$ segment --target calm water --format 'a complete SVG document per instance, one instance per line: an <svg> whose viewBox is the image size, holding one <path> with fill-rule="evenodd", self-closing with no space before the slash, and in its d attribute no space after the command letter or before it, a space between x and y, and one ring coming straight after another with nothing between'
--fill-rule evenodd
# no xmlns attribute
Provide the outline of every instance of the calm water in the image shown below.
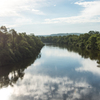
<svg viewBox="0 0 100 100"><path fill-rule="evenodd" d="M60 48L56 46L47 45L43 47L41 51L41 56L40 58L35 60L35 62L28 67L23 71L23 77L19 78L16 79L18 80L14 83L13 81L12 85L5 85L3 82L5 81L0 79L0 83L4 84L4 85L1 89L0 87L0 100L99 100L100 96L100 68L98 67L97 66L97 61L93 60L91 60L88 58L83 58L77 53L68 51L66 48ZM6 81L10 84L11 77L14 75L14 73L10 72L8 78ZM18 74L17 77L19 74L15 71L15 75Z"/></svg>

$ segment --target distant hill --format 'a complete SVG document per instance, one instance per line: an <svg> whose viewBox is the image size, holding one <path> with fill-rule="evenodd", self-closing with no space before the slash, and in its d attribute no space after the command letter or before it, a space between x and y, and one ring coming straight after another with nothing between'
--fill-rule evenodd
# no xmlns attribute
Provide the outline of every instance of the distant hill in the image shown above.
<svg viewBox="0 0 100 100"><path fill-rule="evenodd" d="M43 37L52 36L63 36L74 35L78 35L79 37L80 34L84 34L82 33L57 33L57 34L45 35L37 35L40 36L45 36Z"/></svg>
<svg viewBox="0 0 100 100"><path fill-rule="evenodd" d="M79 35L84 33L59 33L57 34L52 34L49 36L62 36L75 35Z"/></svg>

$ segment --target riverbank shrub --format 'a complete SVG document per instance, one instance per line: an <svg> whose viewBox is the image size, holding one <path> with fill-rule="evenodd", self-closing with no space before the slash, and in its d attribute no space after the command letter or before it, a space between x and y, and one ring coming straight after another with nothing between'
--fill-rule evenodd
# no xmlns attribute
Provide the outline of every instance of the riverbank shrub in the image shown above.
<svg viewBox="0 0 100 100"><path fill-rule="evenodd" d="M91 31L89 32L84 34L80 34L78 37L78 35L74 35L62 36L49 36L45 37L41 36L39 37L42 42L47 43L54 43L69 45L78 47L90 50L100 50L100 32L96 31Z"/></svg>
<svg viewBox="0 0 100 100"><path fill-rule="evenodd" d="M1 26L0 29L0 65L12 63L20 61L24 59L31 58L37 55L40 51L44 44L43 45L42 41L35 36L33 35L35 34L28 35L25 33L18 33L13 29L8 30L5 26Z"/></svg>

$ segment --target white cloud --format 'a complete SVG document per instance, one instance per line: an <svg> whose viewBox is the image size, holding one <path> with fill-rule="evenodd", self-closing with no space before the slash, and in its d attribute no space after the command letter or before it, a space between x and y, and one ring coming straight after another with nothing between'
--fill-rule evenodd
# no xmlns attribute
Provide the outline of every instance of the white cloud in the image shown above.
<svg viewBox="0 0 100 100"><path fill-rule="evenodd" d="M46 1L44 0L4 0L0 2L0 16L20 16L21 15L21 11L30 11L28 10L32 11L32 9L34 9L42 3L40 2Z"/></svg>
<svg viewBox="0 0 100 100"><path fill-rule="evenodd" d="M17 27L21 25L25 25L28 24L26 25L33 24L32 19L31 18L27 18L23 16L21 16L16 18L12 18L9 20L13 19L12 20L11 24L9 21L8 23L4 22L7 24L2 24L5 26L9 28L12 28Z"/></svg>
<svg viewBox="0 0 100 100"><path fill-rule="evenodd" d="M82 10L78 16L65 17L57 18L45 19L44 22L39 22L41 21L34 20L34 16L32 17L30 16L34 14L35 15L47 15L39 8L45 6L49 6L51 5L55 7L58 2L64 2L61 0L54 0L56 1L52 0L4 0L2 1L0 0L1 1L0 4L0 15L1 19L5 17L6 18L10 17L14 17L12 19L10 18L10 20L5 21L5 19L3 19L3 23L1 20L1 24L14 27L16 26L28 24L34 22L35 24L39 23L37 24L42 24L59 23L78 23L95 22L100 22L100 8L99 4L100 6L100 1L83 2L83 0L82 0L79 2L75 2L75 4L80 6L84 8L84 10ZM29 18L26 17L28 16ZM27 13L28 11L28 15ZM33 20L35 21L32 21Z"/></svg>
<svg viewBox="0 0 100 100"><path fill-rule="evenodd" d="M76 2L75 4L81 5L82 6L86 8L82 11L82 16L92 17L100 15L100 1L94 1L90 2Z"/></svg>
<svg viewBox="0 0 100 100"><path fill-rule="evenodd" d="M43 22L47 24L54 23L80 23L93 22L100 22L100 17L89 18L88 15L84 16L80 16L82 15L78 16L68 17L57 18L51 19L45 19L45 22Z"/></svg>
<svg viewBox="0 0 100 100"><path fill-rule="evenodd" d="M66 22L67 23L79 23L94 22L100 22L100 1L92 1L88 2L75 2L75 4L79 5L83 7L84 7L84 11L83 9L81 12L78 16L66 17L57 18L49 19L45 19L45 23L49 24L52 23L62 23Z"/></svg>
<svg viewBox="0 0 100 100"><path fill-rule="evenodd" d="M42 11L34 9L32 9L32 11L34 14L43 15L45 14L42 12Z"/></svg>
<svg viewBox="0 0 100 100"><path fill-rule="evenodd" d="M44 3L45 0L4 0L2 1L0 0L1 1L0 4L0 11L1 25L5 25L7 27L14 28L12 27L17 27L23 25L30 24L34 24L38 22L34 21L33 23L34 17L29 16L34 14L35 16L36 14L40 15L44 15L44 14L43 12L39 10L41 6L42 5L46 5L45 1ZM9 17L9 21L8 19ZM28 15L29 14L31 15Z"/></svg>

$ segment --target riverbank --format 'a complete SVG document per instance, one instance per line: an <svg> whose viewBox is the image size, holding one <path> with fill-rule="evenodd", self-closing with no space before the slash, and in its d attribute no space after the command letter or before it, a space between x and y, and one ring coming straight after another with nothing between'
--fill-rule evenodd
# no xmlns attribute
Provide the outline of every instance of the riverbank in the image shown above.
<svg viewBox="0 0 100 100"><path fill-rule="evenodd" d="M25 33L16 33L18 32L13 29L7 30L8 29L4 26L3 26L1 27L0 28L0 66L9 64L10 63L15 63L21 61L25 59L33 58L33 57L37 56L41 49L44 45L34 34L28 35Z"/></svg>

